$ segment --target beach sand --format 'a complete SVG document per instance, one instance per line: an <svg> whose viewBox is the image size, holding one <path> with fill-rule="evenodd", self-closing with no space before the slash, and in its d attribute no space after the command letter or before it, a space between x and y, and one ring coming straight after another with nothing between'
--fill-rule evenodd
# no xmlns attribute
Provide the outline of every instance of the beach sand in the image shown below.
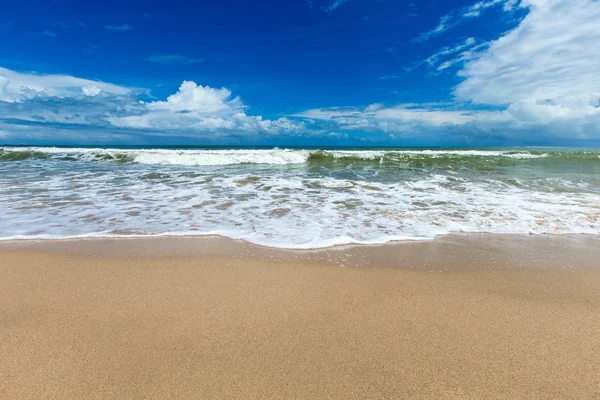
<svg viewBox="0 0 600 400"><path fill-rule="evenodd" d="M226 251L208 251L200 245L187 252L175 247L185 239L133 241L124 240L21 243L0 245L0 399L138 399L231 398L310 399L314 398L459 399L600 399L600 269L593 268L600 253L596 239L585 238L581 249L564 239L513 239L513 248L500 238L495 248L488 239L471 241L459 238L437 244L422 244L329 250L321 253L273 252L238 243ZM341 267L339 261L355 264L371 250L382 256L378 265ZM387 265L384 260L403 260L404 267ZM417 264L426 249L428 265ZM514 259L525 260L525 265L509 265ZM529 267L529 256L541 265ZM216 248L209 238L207 247Z"/></svg>

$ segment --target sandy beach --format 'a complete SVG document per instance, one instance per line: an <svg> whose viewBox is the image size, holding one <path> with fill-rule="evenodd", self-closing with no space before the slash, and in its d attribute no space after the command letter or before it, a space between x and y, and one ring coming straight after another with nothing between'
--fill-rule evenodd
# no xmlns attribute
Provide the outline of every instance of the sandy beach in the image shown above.
<svg viewBox="0 0 600 400"><path fill-rule="evenodd" d="M227 251L208 240L191 248L186 240L25 242L0 245L0 399L77 399L260 398L303 399L310 398L567 399L596 399L600 397L600 274L597 267L598 239L588 237L574 242L564 238L468 239L458 237L437 243L328 250L314 253L274 252L244 244L232 244ZM378 262L355 267L367 258Z"/></svg>
<svg viewBox="0 0 600 400"><path fill-rule="evenodd" d="M600 400L600 0L463 0L101 1L3 1L0 10L0 114L0 400L272 400Z"/></svg>

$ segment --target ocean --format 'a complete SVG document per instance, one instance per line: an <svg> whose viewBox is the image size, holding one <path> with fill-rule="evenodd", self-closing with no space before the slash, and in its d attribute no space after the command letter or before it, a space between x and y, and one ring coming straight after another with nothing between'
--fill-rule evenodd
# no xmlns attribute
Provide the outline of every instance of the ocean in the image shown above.
<svg viewBox="0 0 600 400"><path fill-rule="evenodd" d="M485 232L503 234L600 234L600 150L539 148L510 149L361 149L239 148L80 148L57 147L0 147L0 240L60 238L180 235L219 235L270 247L306 249L353 243L375 244L398 240L431 240L437 236L454 232Z"/></svg>

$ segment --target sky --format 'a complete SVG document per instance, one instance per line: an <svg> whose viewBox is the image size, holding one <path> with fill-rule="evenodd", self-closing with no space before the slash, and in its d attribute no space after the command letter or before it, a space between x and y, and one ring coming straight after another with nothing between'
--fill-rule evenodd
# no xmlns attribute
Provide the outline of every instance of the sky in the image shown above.
<svg viewBox="0 0 600 400"><path fill-rule="evenodd" d="M73 0L35 1L3 1L0 18L0 144L151 145L463 146L467 147L520 146L600 146L600 0L294 0L264 1L222 0L218 2L168 0L82 2Z"/></svg>

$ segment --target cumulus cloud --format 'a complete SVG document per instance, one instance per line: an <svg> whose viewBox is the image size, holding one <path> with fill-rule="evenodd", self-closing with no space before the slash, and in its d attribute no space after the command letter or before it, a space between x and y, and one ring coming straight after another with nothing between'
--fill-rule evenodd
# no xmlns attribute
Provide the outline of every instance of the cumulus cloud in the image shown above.
<svg viewBox="0 0 600 400"><path fill-rule="evenodd" d="M184 81L176 93L168 97L166 101L142 102L132 111L134 115L118 116L111 116L108 120L113 126L138 129L179 130L202 131L236 131L258 133L262 132L276 134L282 132L296 132L302 129L303 125L284 118L273 120L264 119L260 116L248 116L244 111L246 107L239 97L232 97L231 91L225 88L217 89L206 86L199 85L191 81Z"/></svg>
<svg viewBox="0 0 600 400"><path fill-rule="evenodd" d="M168 97L166 101L158 101L147 103L147 107L151 110L167 110L173 112L187 112L194 111L194 112L215 114L224 111L228 113L232 110L240 110L244 107L239 97L230 99L232 94L230 90L226 88L217 89L206 86L198 85L192 81L184 81L176 93Z"/></svg>
<svg viewBox="0 0 600 400"><path fill-rule="evenodd" d="M101 91L101 89L94 85L90 84L83 87L82 88L82 93L87 96L94 97L92 96L97 96Z"/></svg>
<svg viewBox="0 0 600 400"><path fill-rule="evenodd" d="M19 102L36 97L76 97L84 95L88 96L97 90L101 90L107 93L117 95L125 95L131 93L133 89L109 83L74 77L69 75L28 73L18 72L0 67L0 101L5 102Z"/></svg>

